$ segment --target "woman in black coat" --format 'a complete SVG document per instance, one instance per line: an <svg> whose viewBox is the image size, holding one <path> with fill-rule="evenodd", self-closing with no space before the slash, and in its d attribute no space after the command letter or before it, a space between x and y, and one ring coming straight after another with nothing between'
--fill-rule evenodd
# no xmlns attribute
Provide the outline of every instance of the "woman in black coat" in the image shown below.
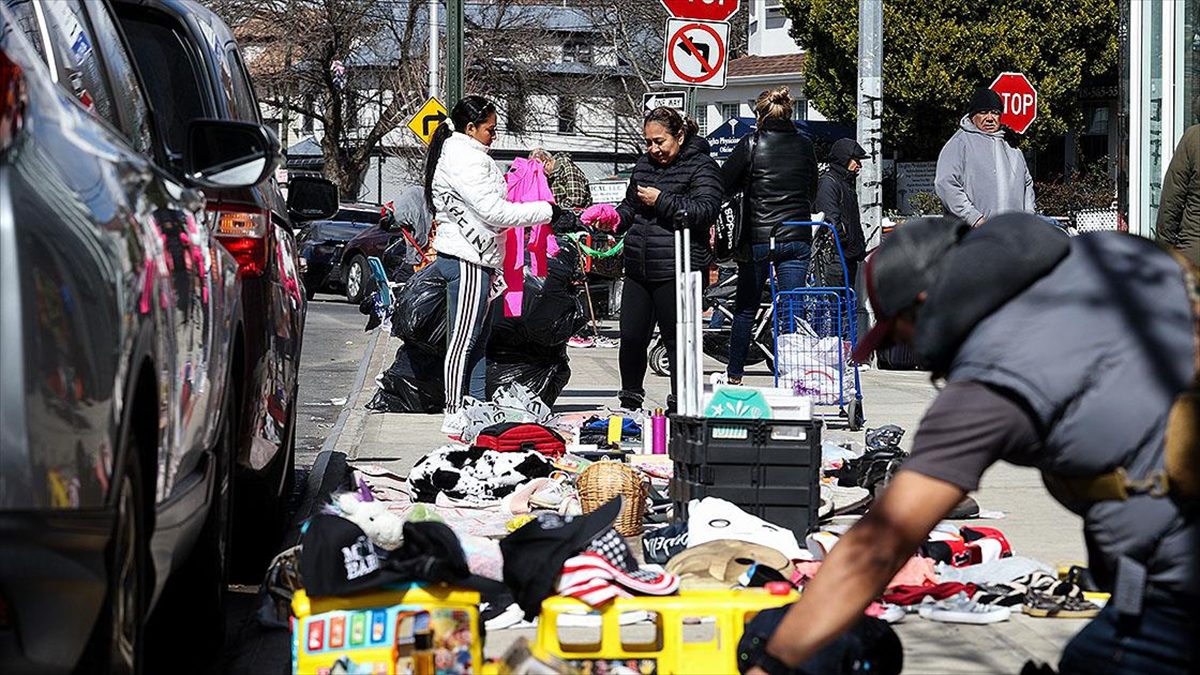
<svg viewBox="0 0 1200 675"><path fill-rule="evenodd" d="M797 130L792 118L794 102L786 86L761 93L756 105L757 130L738 143L722 170L724 189L729 196L743 191L743 222L738 259L738 278L734 317L732 322L727 373L730 384L741 384L750 343L753 324L774 264L778 290L791 290L803 286L810 258L812 234L810 227L782 225L791 221L811 221L812 201L816 187L817 167L812 142ZM771 251L772 237L776 247Z"/></svg>
<svg viewBox="0 0 1200 675"><path fill-rule="evenodd" d="M622 385L619 395L620 407L632 410L641 408L645 397L644 382L649 347L655 325L659 328L671 365L674 370L677 281L674 272L674 220L677 213L685 213L692 233L692 269L706 270L711 263L711 254L708 247L709 229L716 219L722 198L720 169L710 156L708 143L697 135L697 125L670 108L659 107L645 117L644 134L647 150L634 167L625 199L617 208L620 218L618 232L625 233L625 275L621 305L619 361ZM668 406L673 407L673 396L668 399Z"/></svg>

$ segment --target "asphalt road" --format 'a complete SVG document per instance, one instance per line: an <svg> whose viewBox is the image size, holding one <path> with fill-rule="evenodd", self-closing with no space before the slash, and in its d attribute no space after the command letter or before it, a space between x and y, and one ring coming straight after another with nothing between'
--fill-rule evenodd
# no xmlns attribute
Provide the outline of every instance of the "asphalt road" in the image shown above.
<svg viewBox="0 0 1200 675"><path fill-rule="evenodd" d="M369 339L363 329L367 318L342 297L319 294L308 306L301 362L296 436L297 468L304 476L334 425L343 405L352 388ZM283 675L291 672L289 631L282 628L267 629L261 626L255 616L260 603L256 588L233 587L227 597L226 640L220 659L209 671L212 675L228 673Z"/></svg>
<svg viewBox="0 0 1200 675"><path fill-rule="evenodd" d="M297 466L311 466L313 459L331 431L345 401L351 392L360 363L368 343L368 335L363 330L366 320L355 305L351 305L340 296L318 294L308 306L299 380L299 406L297 412Z"/></svg>

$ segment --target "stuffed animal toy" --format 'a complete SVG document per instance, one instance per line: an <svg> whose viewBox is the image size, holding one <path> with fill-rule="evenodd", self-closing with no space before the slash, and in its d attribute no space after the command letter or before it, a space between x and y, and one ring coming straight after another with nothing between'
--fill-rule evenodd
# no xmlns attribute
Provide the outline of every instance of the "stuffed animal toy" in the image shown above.
<svg viewBox="0 0 1200 675"><path fill-rule="evenodd" d="M402 533L404 522L403 517L388 510L385 502L376 501L365 483L360 480L358 491L333 494L332 512L357 524L374 544L384 549L391 551L399 547L403 539Z"/></svg>

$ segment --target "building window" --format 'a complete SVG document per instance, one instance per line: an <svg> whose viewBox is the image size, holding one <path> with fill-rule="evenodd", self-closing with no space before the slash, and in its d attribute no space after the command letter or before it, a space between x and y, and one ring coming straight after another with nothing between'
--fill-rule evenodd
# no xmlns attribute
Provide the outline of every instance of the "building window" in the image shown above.
<svg viewBox="0 0 1200 675"><path fill-rule="evenodd" d="M765 28L768 30L782 29L786 27L787 18L781 7L770 7L766 9Z"/></svg>
<svg viewBox="0 0 1200 675"><path fill-rule="evenodd" d="M557 113L558 121L558 131L562 134L574 134L577 129L577 113L578 115L577 103L573 98L565 96L560 96L558 102L558 109Z"/></svg>
<svg viewBox="0 0 1200 675"><path fill-rule="evenodd" d="M563 46L563 54L562 61L565 63L572 63L593 64L593 49L591 44L586 42L572 40L567 42Z"/></svg>
<svg viewBox="0 0 1200 675"><path fill-rule="evenodd" d="M739 116L740 106L738 103L721 103L720 106L722 123L723 122Z"/></svg>
<svg viewBox="0 0 1200 675"><path fill-rule="evenodd" d="M527 129L526 121L528 116L528 104L525 96L509 96L506 103L507 110L506 127L507 131L514 133L524 133Z"/></svg>
<svg viewBox="0 0 1200 675"><path fill-rule="evenodd" d="M698 136L705 137L709 133L708 122L708 113L706 109L698 112L698 116L696 120L698 127Z"/></svg>
<svg viewBox="0 0 1200 675"><path fill-rule="evenodd" d="M793 121L803 121L807 119L807 103L805 99L795 99L793 102L793 112L792 117Z"/></svg>

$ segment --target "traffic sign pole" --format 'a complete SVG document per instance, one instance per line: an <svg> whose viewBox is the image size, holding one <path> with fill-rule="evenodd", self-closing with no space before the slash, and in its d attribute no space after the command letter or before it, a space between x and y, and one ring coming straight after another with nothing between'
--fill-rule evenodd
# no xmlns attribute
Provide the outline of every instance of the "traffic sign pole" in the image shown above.
<svg viewBox="0 0 1200 675"><path fill-rule="evenodd" d="M446 0L447 60L447 79L446 94L449 105L454 106L464 96L464 19L463 0Z"/></svg>

